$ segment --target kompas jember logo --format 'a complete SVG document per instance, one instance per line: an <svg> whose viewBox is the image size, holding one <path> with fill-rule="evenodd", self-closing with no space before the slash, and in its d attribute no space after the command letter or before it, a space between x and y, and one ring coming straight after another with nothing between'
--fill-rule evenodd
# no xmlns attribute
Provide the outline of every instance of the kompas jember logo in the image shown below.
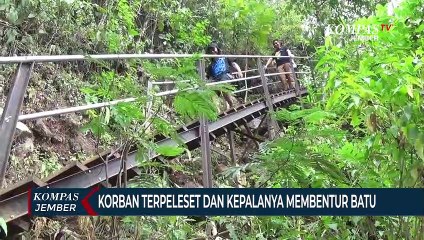
<svg viewBox="0 0 424 240"><path fill-rule="evenodd" d="M374 41L378 40L378 32L388 32L393 31L395 25L388 23L383 23L381 24L364 24L332 25L327 25L325 29L325 36L338 36L346 39L347 40L370 41Z"/></svg>

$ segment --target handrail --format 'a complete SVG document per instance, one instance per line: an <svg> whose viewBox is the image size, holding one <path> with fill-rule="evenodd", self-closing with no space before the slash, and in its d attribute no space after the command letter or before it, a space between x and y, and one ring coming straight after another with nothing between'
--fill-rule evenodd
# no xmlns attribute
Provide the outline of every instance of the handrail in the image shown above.
<svg viewBox="0 0 424 240"><path fill-rule="evenodd" d="M32 120L41 118L54 116L71 113L84 111L94 109L110 106L125 102L134 102L137 98L131 97L133 98L128 98L111 101L80 106L52 110L34 113L21 115L18 117L18 121ZM253 76L245 78L233 79L224 81L216 82L206 83L207 86L224 84L234 82L246 80L250 80L261 77L259 75L257 76ZM175 89L167 91L160 92L153 95L157 97L166 96L172 95L180 91L179 89ZM238 93L247 91L261 87L262 85L251 87L246 89L242 89L234 91L233 93ZM272 76L290 73L288 72L281 73L265 74L265 76ZM269 85L275 84L279 81L267 84ZM310 73L308 72L294 72L297 73ZM196 89L194 88L187 88L186 90Z"/></svg>
<svg viewBox="0 0 424 240"><path fill-rule="evenodd" d="M172 81L172 80L170 81L164 81L152 82L152 85L160 85L173 84L177 82L177 81ZM259 70L257 69L248 69L250 70L246 70L240 71L243 73L251 72ZM183 83L190 82L190 80L181 80L183 81L178 81L178 82ZM239 72L233 72L230 74L236 74Z"/></svg>
<svg viewBox="0 0 424 240"><path fill-rule="evenodd" d="M106 102L91 104L89 104L82 106L71 107L62 109L57 109L53 110L34 113L29 114L21 115L18 117L18 121L29 120L40 119L38 118L49 117L64 114L78 112L104 107L115 105L119 103L130 102L136 101L136 98L132 97L133 98L129 98L117 100Z"/></svg>
<svg viewBox="0 0 424 240"><path fill-rule="evenodd" d="M170 58L185 58L190 57L211 58L220 57L243 58L276 58L276 56L256 55L222 55L200 54L136 54L102 54L98 55L66 55L32 56L22 56L4 57L0 57L0 64L21 63L25 63L32 62L36 63L47 62L56 62L71 61L90 60L90 59L97 60L113 60L136 59L147 59ZM278 58L308 59L308 56L304 57L296 56L278 56Z"/></svg>
<svg viewBox="0 0 424 240"><path fill-rule="evenodd" d="M256 85L258 86L254 86L246 89L241 89L233 92L234 94L237 93L249 91L254 89L262 87L262 85ZM272 85L280 83L280 81L274 81L276 82L272 82L268 83L268 85Z"/></svg>
<svg viewBox="0 0 424 240"><path fill-rule="evenodd" d="M294 72L281 72L277 73L270 73L263 75L266 76L273 76L285 74L291 74ZM310 73L312 72L295 72L293 73L305 74Z"/></svg>

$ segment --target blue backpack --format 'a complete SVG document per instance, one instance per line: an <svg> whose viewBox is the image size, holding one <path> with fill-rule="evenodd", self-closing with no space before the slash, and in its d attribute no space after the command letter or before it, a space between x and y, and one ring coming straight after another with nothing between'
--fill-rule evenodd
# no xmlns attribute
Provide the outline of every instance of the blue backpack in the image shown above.
<svg viewBox="0 0 424 240"><path fill-rule="evenodd" d="M226 59L224 58L218 58L212 65L211 70L211 74L213 77L217 77L223 74L228 72L228 68Z"/></svg>

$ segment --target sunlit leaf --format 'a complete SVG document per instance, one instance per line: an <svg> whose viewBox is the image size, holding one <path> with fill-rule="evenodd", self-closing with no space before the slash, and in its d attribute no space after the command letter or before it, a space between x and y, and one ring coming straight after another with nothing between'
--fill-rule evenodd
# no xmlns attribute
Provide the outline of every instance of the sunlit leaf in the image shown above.
<svg viewBox="0 0 424 240"><path fill-rule="evenodd" d="M171 146L166 145L162 146L159 146L156 150L158 153L164 156L172 157L180 155L185 151L184 148L179 147L175 146Z"/></svg>

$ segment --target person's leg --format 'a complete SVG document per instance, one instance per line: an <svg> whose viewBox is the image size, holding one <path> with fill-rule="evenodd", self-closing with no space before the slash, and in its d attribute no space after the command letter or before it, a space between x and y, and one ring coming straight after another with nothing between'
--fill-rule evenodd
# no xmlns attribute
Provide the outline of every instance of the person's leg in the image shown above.
<svg viewBox="0 0 424 240"><path fill-rule="evenodd" d="M234 104L231 98L231 95L229 93L221 92L220 91L220 95L224 97L225 101L228 103L230 108L233 108L234 106ZM224 76L223 74L219 80L220 81L224 81L233 79L233 77L229 74L224 74Z"/></svg>
<svg viewBox="0 0 424 240"><path fill-rule="evenodd" d="M288 86L286 81L285 74L280 74L284 72L285 72L284 69L284 64L277 67L278 74L279 73L280 73L279 76L282 83L283 89L284 91L288 90Z"/></svg>
<svg viewBox="0 0 424 240"><path fill-rule="evenodd" d="M291 63L285 63L283 64L284 68L285 73L286 72L290 72L286 74L287 80L287 86L291 89L295 88L294 86L294 82L293 78L292 73Z"/></svg>

